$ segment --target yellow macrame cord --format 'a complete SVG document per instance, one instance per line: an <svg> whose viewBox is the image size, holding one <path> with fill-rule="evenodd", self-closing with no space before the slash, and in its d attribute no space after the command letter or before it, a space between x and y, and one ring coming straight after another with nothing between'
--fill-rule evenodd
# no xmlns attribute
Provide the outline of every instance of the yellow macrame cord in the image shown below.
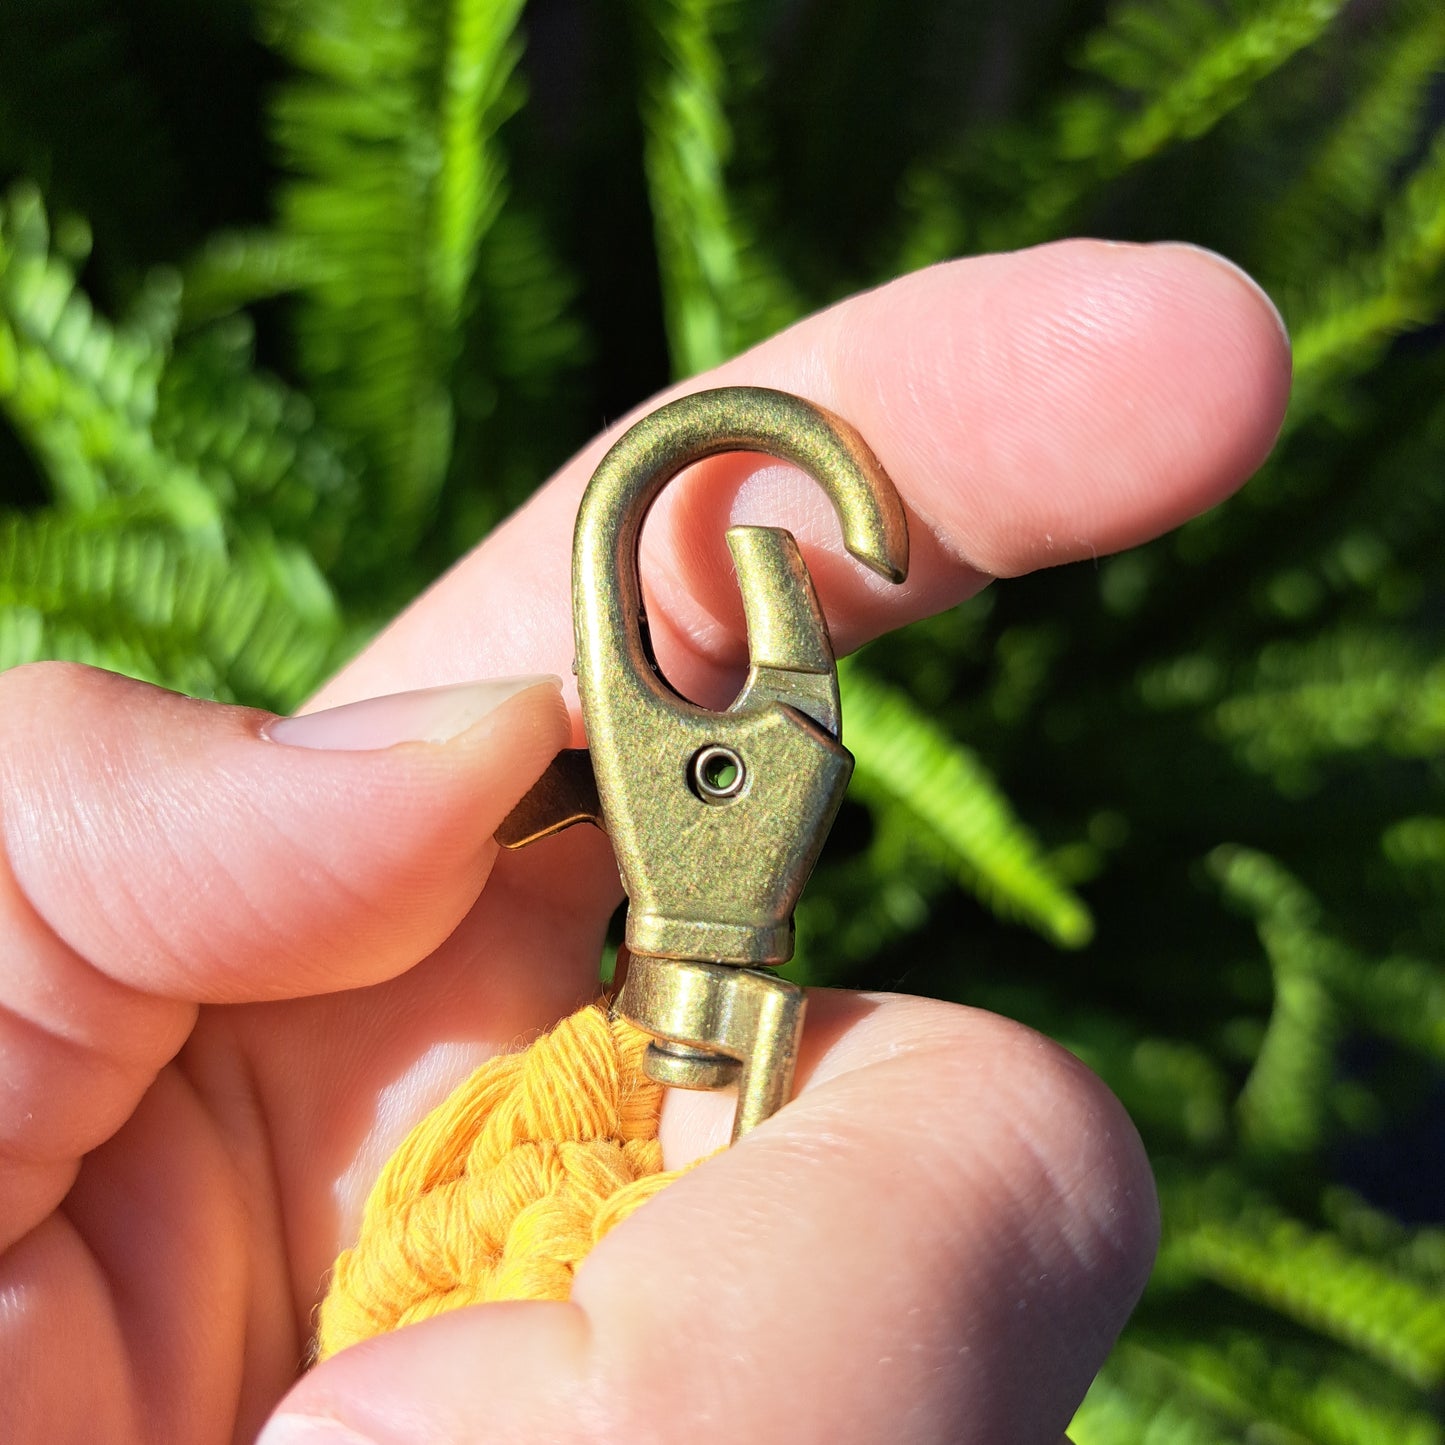
<svg viewBox="0 0 1445 1445"><path fill-rule="evenodd" d="M561 1022L524 1052L492 1058L415 1127L386 1165L365 1206L359 1240L339 1257L319 1317L317 1354L322 1360L351 1344L464 1305L503 1300L569 1298L576 1266L607 1232L683 1171L663 1172L658 1127L662 1089L641 1072L647 1034L591 1005Z"/></svg>

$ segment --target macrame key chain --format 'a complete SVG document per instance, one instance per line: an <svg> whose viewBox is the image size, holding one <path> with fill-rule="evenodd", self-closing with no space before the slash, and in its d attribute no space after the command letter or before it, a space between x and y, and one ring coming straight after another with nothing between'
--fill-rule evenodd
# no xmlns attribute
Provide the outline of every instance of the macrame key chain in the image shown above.
<svg viewBox="0 0 1445 1445"><path fill-rule="evenodd" d="M320 1317L319 1355L456 1306L490 1300L567 1298L576 1265L603 1234L675 1176L662 1172L657 1130L663 1086L739 1090L733 1139L775 1113L789 1098L803 1021L804 993L769 970L793 955L793 912L845 792L854 760L841 743L837 673L829 633L795 539L779 527L735 526L726 533L741 589L750 644L750 667L743 689L725 713L704 709L674 693L650 660L637 555L644 517L665 485L697 460L728 452L759 452L794 463L819 482L836 508L848 552L895 584L906 577L909 544L903 506L882 467L854 428L820 407L779 391L736 387L698 393L663 406L629 429L603 458L581 501L574 541L572 585L578 684L590 749L563 752L503 824L497 840L514 849L583 821L601 826L610 837L629 902L625 933L631 966L611 1012L586 1008L526 1050L487 1062L408 1136L382 1173L367 1203L360 1238L338 1261Z"/></svg>

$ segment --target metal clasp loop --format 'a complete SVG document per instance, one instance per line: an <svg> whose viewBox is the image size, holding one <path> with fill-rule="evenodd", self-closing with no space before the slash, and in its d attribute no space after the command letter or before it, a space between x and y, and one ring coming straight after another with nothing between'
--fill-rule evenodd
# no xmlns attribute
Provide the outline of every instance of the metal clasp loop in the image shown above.
<svg viewBox="0 0 1445 1445"><path fill-rule="evenodd" d="M903 505L880 464L854 428L821 408L783 392L741 387L695 393L654 411L623 435L601 462L582 499L574 538L573 599L578 681L596 788L595 801L574 759L522 804L498 836L513 846L590 816L609 833L629 902L626 938L635 962L616 1008L658 1039L646 1067L663 1082L710 1088L740 1078L739 1132L775 1109L786 1096L801 1019L801 999L774 1004L766 995L796 988L756 969L785 962L793 952L793 912L846 790L853 759L841 743L836 667L828 631L796 542L783 528L738 526L726 533L741 588L749 635L750 669L741 693L723 713L701 708L673 691L650 660L643 632L638 550L645 515L667 483L699 459L735 451L761 452L795 463L818 481L836 508L848 552L895 583L906 577L908 544ZM666 960L702 966L669 969Z"/></svg>

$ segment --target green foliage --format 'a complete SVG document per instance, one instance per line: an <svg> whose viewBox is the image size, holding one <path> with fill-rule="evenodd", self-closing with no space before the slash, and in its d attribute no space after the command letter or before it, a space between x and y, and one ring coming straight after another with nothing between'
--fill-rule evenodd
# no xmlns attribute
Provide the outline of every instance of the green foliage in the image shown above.
<svg viewBox="0 0 1445 1445"><path fill-rule="evenodd" d="M1191 1228L1176 1223L1159 1266L1162 1274L1178 1268L1267 1305L1324 1336L1375 1359L1402 1378L1432 1390L1445 1378L1445 1300L1440 1293L1347 1248L1329 1234L1313 1231L1260 1205L1242 1209L1235 1203L1224 1221L1207 1218ZM1176 1213L1183 1213L1175 1195Z"/></svg>
<svg viewBox="0 0 1445 1445"><path fill-rule="evenodd" d="M1370 255L1351 258L1333 273L1308 283L1312 304L1298 307L1304 316L1293 337L1298 378L1297 409L1315 402L1316 390L1343 375L1356 374L1372 363L1396 335L1426 324L1438 317L1445 283L1445 136L1437 136L1424 161L1418 165L1381 215L1382 241Z"/></svg>
<svg viewBox="0 0 1445 1445"><path fill-rule="evenodd" d="M713 367L796 317L800 308L779 272L765 259L737 198L728 188L726 170L733 144L726 108L725 58L718 43L718 30L738 20L733 0L649 0L639 29L647 60L641 110L647 139L644 156L655 219L659 269L670 346L678 374L688 376Z"/></svg>
<svg viewBox="0 0 1445 1445"><path fill-rule="evenodd" d="M1254 1336L1238 1330L1156 1343L1140 1328L1120 1348L1108 1376L1098 1382L1069 1432L1075 1445L1124 1439L1166 1443L1269 1440L1270 1445L1354 1445L1369 1440L1395 1445L1438 1445L1443 1433L1438 1422L1383 1379L1360 1370L1356 1359L1343 1353L1329 1361L1329 1374L1319 1375L1321 1360L1314 1352L1263 1348Z"/></svg>
<svg viewBox="0 0 1445 1445"><path fill-rule="evenodd" d="M196 695L287 708L300 700L333 657L339 619L330 595L305 552L279 544L261 554L244 547L231 555L190 545L184 537L152 528L130 527L106 517L74 518L42 515L6 519L0 533L0 668L46 657L64 657L104 666Z"/></svg>
<svg viewBox="0 0 1445 1445"><path fill-rule="evenodd" d="M0 48L0 377L0 667L47 655L100 663L201 695L292 707L358 640L541 482L596 424L838 296L949 255L1079 232L1213 244L1268 281L1295 339L1296 394L1277 454L1242 496L1148 548L1006 584L869 650L842 670L855 787L800 916L800 978L912 988L1010 1013L1056 1036L1105 1077L1138 1121L1160 1176L1166 1236L1155 1283L1071 1430L1079 1445L1197 1442L1443 1445L1445 1246L1438 1155L1445 1054L1445 590L1445 13L1435 0L1122 0L1029 0L1020 9L954 0L599 0L574 8L464 0L33 1Z"/></svg>
<svg viewBox="0 0 1445 1445"><path fill-rule="evenodd" d="M870 677L862 668L845 668L843 694L851 745L859 760L855 781L856 795L880 812L895 812L908 820L908 834L919 854L935 854L988 906L1003 917L1024 919L1063 947L1080 947L1092 937L1093 925L1085 905L1059 880L1030 831L1020 822L979 756L938 727L902 693Z"/></svg>
<svg viewBox="0 0 1445 1445"><path fill-rule="evenodd" d="M29 449L51 490L55 507L0 518L0 666L57 655L104 665L196 694L292 705L313 686L334 654L341 620L317 561L336 555L339 529L353 502L354 479L316 422L311 404L251 367L248 327L204 332L175 348L180 286L173 272L159 271L147 280L124 327L106 323L76 287L71 260L51 252L48 221L35 191L21 186L0 209L0 400L17 440Z"/></svg>
<svg viewBox="0 0 1445 1445"><path fill-rule="evenodd" d="M1250 97L1258 83L1318 38L1343 7L1343 0L1243 0L1218 6L1194 0L1138 0L1114 6L1105 24L1086 36L1079 48L1080 68L1090 77L1049 101L1032 125L1010 124L971 132L954 154L922 164L909 179L917 218L900 254L904 267L967 248L993 249L1037 242L1060 233L1107 181L1181 143L1201 136ZM957 203L963 185L986 187L994 193L989 212L966 210Z"/></svg>
<svg viewBox="0 0 1445 1445"><path fill-rule="evenodd" d="M1324 259L1339 260L1377 220L1398 172L1419 140L1419 117L1440 70L1445 67L1445 12L1429 0L1398 4L1390 15L1390 43L1364 49L1349 87L1349 103L1277 202L1262 211L1257 224L1275 266L1269 279L1306 278Z"/></svg>
<svg viewBox="0 0 1445 1445"><path fill-rule="evenodd" d="M445 478L454 435L453 379L481 240L498 216L506 169L496 132L521 99L513 74L520 49L515 34L521 0L437 0L400 11L389 1L276 0L261 6L265 37L295 71L272 105L272 124L282 162L292 177L278 193L281 232L307 258L296 325L299 364L311 382L321 417L356 442L367 463L368 501L378 524L370 534L390 547L413 544L430 518Z"/></svg>
<svg viewBox="0 0 1445 1445"><path fill-rule="evenodd" d="M4 329L0 333L0 389L19 436L35 451L59 500L84 511L121 496L191 532L217 531L220 509L198 475L153 445L149 427L155 414L160 368L173 326L174 307L163 293L164 282L153 282L142 325L118 329L97 318L88 299L76 289L71 263L50 253L48 223L37 194L20 187L0 217L0 283L4 289Z"/></svg>

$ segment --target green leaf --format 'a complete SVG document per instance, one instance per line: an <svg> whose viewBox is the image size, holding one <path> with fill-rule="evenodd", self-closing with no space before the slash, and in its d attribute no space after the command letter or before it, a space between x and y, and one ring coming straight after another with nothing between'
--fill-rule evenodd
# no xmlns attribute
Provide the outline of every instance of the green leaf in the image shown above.
<svg viewBox="0 0 1445 1445"><path fill-rule="evenodd" d="M1433 0L1408 0L1384 12L1388 27L1364 58L1363 73L1350 90L1348 102L1291 186L1259 217L1258 226L1273 277L1280 283L1309 288L1317 281L1321 267L1336 264L1342 251L1356 248L1388 202L1413 147L1418 144L1429 89L1445 65L1445 11Z"/></svg>
<svg viewBox="0 0 1445 1445"><path fill-rule="evenodd" d="M1381 220L1382 239L1375 249L1350 257L1330 275L1312 277L1300 295L1285 298L1284 307L1293 334L1295 386L1290 418L1295 425L1322 403L1322 394L1370 366L1398 334L1427 325L1439 315L1445 290L1445 132L1437 135L1425 156L1392 199Z"/></svg>
<svg viewBox="0 0 1445 1445"><path fill-rule="evenodd" d="M192 327L230 314L255 303L298 292L320 280L318 261L304 240L264 230L226 231L211 238L188 262L183 271L183 321Z"/></svg>
<svg viewBox="0 0 1445 1445"><path fill-rule="evenodd" d="M1081 947L1092 935L1092 922L1085 906L1052 872L1037 841L1016 815L983 762L926 716L905 696L853 665L840 670L848 744L856 757L855 787L874 810L901 810L938 845L965 884L988 906L1004 917L1020 919L1064 947Z"/></svg>
<svg viewBox="0 0 1445 1445"><path fill-rule="evenodd" d="M0 407L36 458L59 499L76 508L94 508L115 497L136 498L148 512L219 546L222 520L217 498L192 468L157 448L150 432L178 298L174 275L159 272L151 283L152 299L140 308L141 324L119 329L97 315L87 297L77 289L71 265L51 255L48 221L38 192L21 185L0 208Z"/></svg>
<svg viewBox="0 0 1445 1445"><path fill-rule="evenodd" d="M576 312L579 283L560 256L540 217L515 200L500 213L481 241L471 309L453 385L456 408L456 442L442 499L447 529L441 559L443 564L477 542L535 490L586 436L587 419L578 404L582 367L591 355L590 337Z"/></svg>
<svg viewBox="0 0 1445 1445"><path fill-rule="evenodd" d="M300 248L306 277L297 321L301 362L324 421L361 445L379 529L372 566L411 548L436 506L452 445L454 409L450 388L480 244L503 202L505 165L496 132L521 101L513 78L521 0L265 0L262 9L268 41L295 69L273 104L273 128L284 163L294 178L280 192L281 244Z"/></svg>
<svg viewBox="0 0 1445 1445"><path fill-rule="evenodd" d="M1275 1008L1258 1057L1241 1098L1241 1108L1252 1123L1257 1141L1292 1149L1320 1142L1334 1058L1345 1018L1434 1058L1445 1060L1445 965L1397 953L1369 959L1323 926L1320 902L1275 859L1257 850L1223 846L1210 855L1209 866L1230 902L1255 919L1276 980Z"/></svg>
<svg viewBox="0 0 1445 1445"><path fill-rule="evenodd" d="M735 0L647 0L641 8L647 66L642 100L647 176L654 217L666 319L675 373L684 377L706 371L797 318L803 308L779 270L769 261L743 214L738 193L727 181L733 133L726 113L727 79L718 40L736 10Z"/></svg>
<svg viewBox="0 0 1445 1445"><path fill-rule="evenodd" d="M1239 1329L1211 1330L1206 1327L1192 1331L1144 1329L1117 1350L1069 1430L1076 1445L1089 1441L1198 1439L1276 1445L1440 1445L1442 1431L1419 1404L1341 1351L1261 1338Z"/></svg>
<svg viewBox="0 0 1445 1445"><path fill-rule="evenodd" d="M1263 1304L1323 1336L1375 1360L1423 1390L1438 1388L1445 1379L1445 1295L1382 1263L1351 1249L1333 1233L1312 1229L1275 1208L1262 1197L1216 1186L1166 1193L1166 1216L1173 1221L1161 1251L1160 1270L1172 1275L1183 1272Z"/></svg>
<svg viewBox="0 0 1445 1445"><path fill-rule="evenodd" d="M1413 634L1404 628L1347 626L1300 641L1281 640L1270 643L1243 665L1238 683L1213 707L1212 725L1248 766L1270 774L1288 789L1305 792L1317 784L1321 759L1377 751L1404 757L1433 757L1445 742L1445 661L1432 658Z"/></svg>
<svg viewBox="0 0 1445 1445"><path fill-rule="evenodd" d="M254 367L252 330L243 317L235 316L187 337L167 364L158 388L152 433L157 448L194 469L223 504L235 530L246 531L260 523L275 534L304 542L312 556L329 571L336 568L361 500L355 465L317 420L312 403Z"/></svg>
<svg viewBox="0 0 1445 1445"><path fill-rule="evenodd" d="M96 519L40 514L0 518L0 668L43 658L62 658L104 666L194 695L289 709L320 681L332 656L339 630L336 610L324 582L295 548L250 546L228 558L176 534L139 526L96 525Z"/></svg>
<svg viewBox="0 0 1445 1445"><path fill-rule="evenodd" d="M1259 83L1320 38L1342 9L1345 0L1238 0L1217 6L1196 0L1123 0L1081 46L1081 65L1100 79L1070 90L1055 102L1043 124L977 132L951 156L915 166L903 184L913 219L899 253L899 269L910 269L969 249L992 250L1027 245L1062 234L1083 202L1108 182L1174 146L1202 136L1251 97ZM970 216L961 209L971 186L989 206Z"/></svg>
<svg viewBox="0 0 1445 1445"><path fill-rule="evenodd" d="M1273 973L1274 997L1268 1026L1237 1105L1243 1135L1249 1146L1266 1153L1301 1154L1316 1150L1323 1141L1328 1121L1335 1053L1343 1034L1341 1012L1330 987L1330 978L1348 963L1345 949L1316 928L1318 906L1299 884L1264 855L1241 849L1220 848L1210 855L1210 867L1230 898L1254 912Z"/></svg>

